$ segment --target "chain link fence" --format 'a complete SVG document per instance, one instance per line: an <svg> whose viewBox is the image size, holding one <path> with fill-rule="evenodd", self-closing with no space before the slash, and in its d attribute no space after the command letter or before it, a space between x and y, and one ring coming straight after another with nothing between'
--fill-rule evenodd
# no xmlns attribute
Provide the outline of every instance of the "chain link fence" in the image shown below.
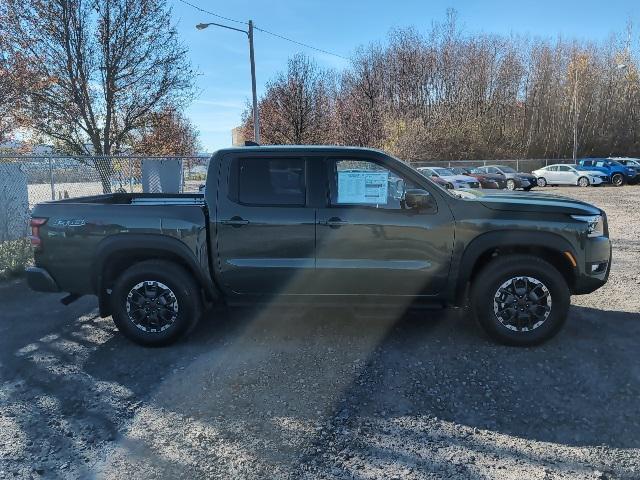
<svg viewBox="0 0 640 480"><path fill-rule="evenodd" d="M209 156L162 157L120 156L95 156L91 157L0 155L0 278L5 278L22 270L32 257L28 237L28 221L32 208L39 202L118 192L141 192L145 191L196 192L205 183Z"/></svg>
<svg viewBox="0 0 640 480"><path fill-rule="evenodd" d="M502 165L514 168L516 171L529 173L533 171L548 165L559 164L574 164L573 159L518 159L512 160L507 159L503 160L470 160L416 161L410 163L414 168L421 167L437 166L450 168L453 167L472 168L490 165Z"/></svg>

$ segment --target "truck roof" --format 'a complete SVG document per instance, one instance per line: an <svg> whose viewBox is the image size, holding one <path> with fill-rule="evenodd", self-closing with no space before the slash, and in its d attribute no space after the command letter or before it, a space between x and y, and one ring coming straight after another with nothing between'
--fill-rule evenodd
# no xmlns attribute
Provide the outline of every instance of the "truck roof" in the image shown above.
<svg viewBox="0 0 640 480"><path fill-rule="evenodd" d="M249 146L233 147L221 149L213 153L213 156L225 153L252 152L257 152L261 151L268 152L303 151L321 152L342 153L346 152L351 153L365 153L365 152L385 155L389 155L381 150L363 147L328 145L267 145L265 146Z"/></svg>

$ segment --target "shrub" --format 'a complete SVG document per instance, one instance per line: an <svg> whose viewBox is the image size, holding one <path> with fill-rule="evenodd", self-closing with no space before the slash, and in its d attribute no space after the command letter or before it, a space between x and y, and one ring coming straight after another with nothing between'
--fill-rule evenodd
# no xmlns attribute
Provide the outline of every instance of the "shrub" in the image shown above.
<svg viewBox="0 0 640 480"><path fill-rule="evenodd" d="M21 274L25 267L33 263L33 253L29 239L23 238L22 239L5 241L0 243L0 279L7 279Z"/></svg>

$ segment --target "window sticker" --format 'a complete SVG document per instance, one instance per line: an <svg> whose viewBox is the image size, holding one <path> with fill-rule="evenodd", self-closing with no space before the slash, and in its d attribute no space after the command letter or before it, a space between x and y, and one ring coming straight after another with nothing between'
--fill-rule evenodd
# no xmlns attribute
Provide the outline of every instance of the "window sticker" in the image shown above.
<svg viewBox="0 0 640 480"><path fill-rule="evenodd" d="M338 172L338 203L351 204L386 205L388 200L388 189L389 171L368 171L344 170Z"/></svg>

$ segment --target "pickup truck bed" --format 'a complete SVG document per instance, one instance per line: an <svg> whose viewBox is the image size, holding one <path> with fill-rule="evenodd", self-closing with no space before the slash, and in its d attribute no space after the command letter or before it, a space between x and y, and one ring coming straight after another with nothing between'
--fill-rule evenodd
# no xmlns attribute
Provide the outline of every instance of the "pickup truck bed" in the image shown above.
<svg viewBox="0 0 640 480"><path fill-rule="evenodd" d="M209 275L209 262L207 250L207 234L208 214L202 194L136 194L116 193L42 203L38 207L35 214L49 218L42 230L45 237L46 248L37 249L35 253L36 264L44 264L61 282L65 290L80 295L96 293L98 280L105 275L110 275L125 268L132 255L155 255L169 247L197 260L198 269ZM60 285L49 285L49 290L58 290ZM121 250L120 255L111 255L115 250ZM102 265L105 259L109 259L106 265Z"/></svg>

